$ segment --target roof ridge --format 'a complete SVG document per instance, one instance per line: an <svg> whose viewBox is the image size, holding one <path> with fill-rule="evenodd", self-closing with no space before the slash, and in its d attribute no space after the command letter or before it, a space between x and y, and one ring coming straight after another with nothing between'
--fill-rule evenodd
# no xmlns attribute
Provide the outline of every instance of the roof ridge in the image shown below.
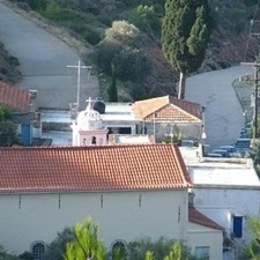
<svg viewBox="0 0 260 260"><path fill-rule="evenodd" d="M145 146L170 146L175 144L163 143L131 143L129 144L118 144L106 145L100 146L102 145L97 146L93 145L94 146L43 146L23 147L0 147L0 151L7 150L53 150L68 150L66 149L73 150L85 150L102 149L119 148Z"/></svg>

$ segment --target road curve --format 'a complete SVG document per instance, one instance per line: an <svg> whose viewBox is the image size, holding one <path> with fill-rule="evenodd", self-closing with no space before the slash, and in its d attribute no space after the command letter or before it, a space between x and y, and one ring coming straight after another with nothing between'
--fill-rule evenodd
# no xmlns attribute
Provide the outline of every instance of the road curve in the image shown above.
<svg viewBox="0 0 260 260"><path fill-rule="evenodd" d="M51 34L15 12L6 6L0 0L0 41L5 44L6 49L13 55L17 57L21 64L20 69L25 78L19 84L22 88L27 90L32 89L38 90L38 106L44 108L49 108L68 109L71 102L76 102L77 92L77 70L73 68L67 68L67 65L77 65L79 58L78 54L64 43ZM80 108L85 106L85 101L90 95L93 99L99 95L99 87L97 77L91 75L88 81L88 74L87 69L81 69Z"/></svg>
<svg viewBox="0 0 260 260"><path fill-rule="evenodd" d="M76 65L79 58L76 52L52 35L23 17L4 5L0 0L0 41L4 43L6 48L10 53L18 58L21 64L21 71L24 75L24 79L19 85L26 90L33 89L38 90L38 106L44 108L48 108L69 109L69 103L76 101L77 87L76 69L70 69L65 66L70 65ZM205 122L207 137L207 141L210 145L210 150L216 148L220 145L233 143L239 136L240 130L244 123L243 112L232 85L232 81L240 76L253 72L250 67L235 66L227 69L209 72L193 76L187 79L186 93L186 99L200 104L206 107ZM90 96L94 98L99 95L99 86L97 78L91 75L87 83L87 72L84 68L81 72L81 78L80 107L84 108L86 98Z"/></svg>
<svg viewBox="0 0 260 260"><path fill-rule="evenodd" d="M232 82L236 79L242 76L253 72L252 68L243 66L235 66L226 69L204 73L187 78L186 93L186 99L200 104L206 107L205 118L205 124L207 139L207 143L210 145L209 150L215 149L221 145L234 143L239 137L241 127L243 127L245 120L243 114L243 110L236 95L234 88L232 86Z"/></svg>

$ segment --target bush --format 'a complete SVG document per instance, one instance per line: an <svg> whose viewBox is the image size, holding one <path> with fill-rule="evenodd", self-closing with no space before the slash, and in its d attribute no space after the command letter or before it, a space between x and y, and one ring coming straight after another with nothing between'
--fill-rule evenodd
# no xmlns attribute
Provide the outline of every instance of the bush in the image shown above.
<svg viewBox="0 0 260 260"><path fill-rule="evenodd" d="M45 16L50 19L54 21L59 21L60 19L61 11L59 6L56 2L55 0L51 0L46 7L46 9L41 13Z"/></svg>
<svg viewBox="0 0 260 260"><path fill-rule="evenodd" d="M28 3L20 2L18 2L17 5L17 7L28 12L28 11L32 10L31 9Z"/></svg>
<svg viewBox="0 0 260 260"><path fill-rule="evenodd" d="M0 246L0 260L18 260L20 259L16 256L12 254L7 253L1 245Z"/></svg>
<svg viewBox="0 0 260 260"><path fill-rule="evenodd" d="M153 254L153 259L157 260L158 259L164 259L165 255L166 257L172 249L172 246L178 242L174 240L170 240L163 237L159 238L158 240L154 242L149 238L146 237L139 240L131 242L128 244L129 260L144 260L147 251L151 251ZM184 244L180 244L181 248L181 259L190 259L190 252L188 248Z"/></svg>
<svg viewBox="0 0 260 260"><path fill-rule="evenodd" d="M135 82L139 82L143 80L151 71L151 67L150 62L148 58L142 50L134 49L130 49L128 48L123 50L115 56L113 62L115 66L115 72L117 77L123 81L131 80L131 81Z"/></svg>
<svg viewBox="0 0 260 260"><path fill-rule="evenodd" d="M101 23L109 27L111 27L112 23L112 19L109 17L101 15L100 14L97 18Z"/></svg>
<svg viewBox="0 0 260 260"><path fill-rule="evenodd" d="M36 11L40 11L45 10L45 9L47 5L46 6L46 1L32 0L18 0L17 2L19 3L20 2L28 4L28 6L32 9Z"/></svg>
<svg viewBox="0 0 260 260"><path fill-rule="evenodd" d="M140 5L137 7L130 13L129 20L131 22L138 28L142 31L147 32L153 32L155 35L160 36L161 28L161 22L154 10L154 6Z"/></svg>
<svg viewBox="0 0 260 260"><path fill-rule="evenodd" d="M81 34L82 38L85 40L89 43L93 45L95 45L99 43L101 39L101 38L100 34L96 31L92 29L91 28L86 26L84 31Z"/></svg>
<svg viewBox="0 0 260 260"><path fill-rule="evenodd" d="M46 247L45 259L52 260L63 260L66 250L66 244L69 242L73 241L75 238L74 233L72 228L66 227L63 231L58 233L56 238Z"/></svg>
<svg viewBox="0 0 260 260"><path fill-rule="evenodd" d="M16 67L20 65L20 63L18 59L19 58L17 58L13 56L9 56L8 59L9 64L12 66L16 66Z"/></svg>

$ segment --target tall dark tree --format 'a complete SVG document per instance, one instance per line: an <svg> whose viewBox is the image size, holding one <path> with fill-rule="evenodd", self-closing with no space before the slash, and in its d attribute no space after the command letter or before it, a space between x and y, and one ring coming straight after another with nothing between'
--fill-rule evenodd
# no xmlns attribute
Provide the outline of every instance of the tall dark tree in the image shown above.
<svg viewBox="0 0 260 260"><path fill-rule="evenodd" d="M196 71L201 66L209 40L212 27L212 20L209 14L208 0L166 0L165 7L165 14L162 25L162 49L165 56L180 74L178 99L185 99L185 87L187 74Z"/></svg>
<svg viewBox="0 0 260 260"><path fill-rule="evenodd" d="M109 100L109 102L118 102L118 96L117 83L115 71L115 67L112 63L111 67L113 68L111 68L112 72L112 81L110 86L108 90Z"/></svg>

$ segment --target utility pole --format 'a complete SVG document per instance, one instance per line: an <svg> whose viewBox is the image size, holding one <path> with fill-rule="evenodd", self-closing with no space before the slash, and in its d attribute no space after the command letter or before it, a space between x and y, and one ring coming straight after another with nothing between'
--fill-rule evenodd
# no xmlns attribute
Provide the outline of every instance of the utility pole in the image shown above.
<svg viewBox="0 0 260 260"><path fill-rule="evenodd" d="M252 66L254 70L254 107L253 124L253 139L259 138L258 137L258 132L257 134L258 128L258 83L259 79L258 75L260 67L260 63L256 62L242 62L241 65L250 66Z"/></svg>
<svg viewBox="0 0 260 260"><path fill-rule="evenodd" d="M154 138L156 141L156 119L157 115L155 111L153 114L153 130Z"/></svg>
<svg viewBox="0 0 260 260"><path fill-rule="evenodd" d="M88 76L88 80L90 75L90 70L93 68L90 66L83 66L82 67L81 62L82 61L78 60L78 64L76 65L67 65L68 68L76 68L77 70L77 91L76 100L77 108L79 108L80 98L80 85L81 73L81 69L87 69L89 73Z"/></svg>

